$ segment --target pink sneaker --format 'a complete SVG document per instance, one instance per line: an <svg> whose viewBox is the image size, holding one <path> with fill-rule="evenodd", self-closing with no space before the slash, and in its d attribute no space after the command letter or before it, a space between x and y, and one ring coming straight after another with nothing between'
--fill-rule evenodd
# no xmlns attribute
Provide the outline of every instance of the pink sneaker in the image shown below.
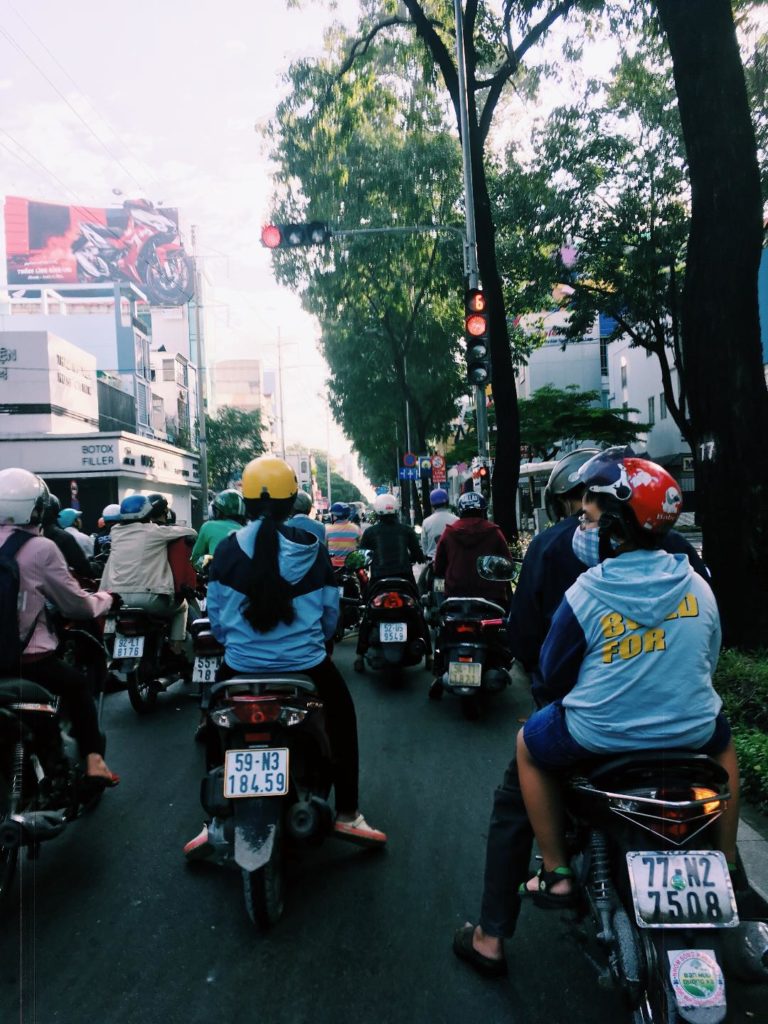
<svg viewBox="0 0 768 1024"><path fill-rule="evenodd" d="M211 858L215 853L215 848L213 843L209 840L207 824L204 824L200 833L186 844L183 849L183 854L187 861L201 861Z"/></svg>
<svg viewBox="0 0 768 1024"><path fill-rule="evenodd" d="M375 847L383 847L387 842L387 835L369 825L361 813L356 818L349 822L336 820L334 824L334 833L337 837L362 846Z"/></svg>

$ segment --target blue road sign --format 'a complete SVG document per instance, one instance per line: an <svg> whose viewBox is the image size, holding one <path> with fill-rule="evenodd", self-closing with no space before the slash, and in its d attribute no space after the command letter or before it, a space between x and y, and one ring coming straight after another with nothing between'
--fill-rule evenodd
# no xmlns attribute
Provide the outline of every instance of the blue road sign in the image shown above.
<svg viewBox="0 0 768 1024"><path fill-rule="evenodd" d="M418 468L414 468L400 467L399 474L400 479L409 480L417 480L419 477L419 472Z"/></svg>

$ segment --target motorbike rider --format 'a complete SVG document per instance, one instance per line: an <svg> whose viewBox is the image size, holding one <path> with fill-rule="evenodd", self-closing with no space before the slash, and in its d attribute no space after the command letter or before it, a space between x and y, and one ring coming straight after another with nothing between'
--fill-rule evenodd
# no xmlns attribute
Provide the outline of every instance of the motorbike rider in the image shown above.
<svg viewBox="0 0 768 1024"><path fill-rule="evenodd" d="M574 883L565 848L564 809L556 772L597 756L641 749L686 748L710 755L728 772L731 798L717 824L720 848L735 871L739 792L738 765L728 723L721 711L722 701L711 685L721 643L720 621L714 595L683 554L670 555L661 549L659 539L672 527L683 505L678 483L660 466L642 458L596 455L580 470L585 487L582 517L571 541L578 558L590 567L568 590L553 619L541 653L542 682L552 703L533 714L518 735L517 750L523 796L543 858L543 867L519 892L543 907L570 905Z"/></svg>
<svg viewBox="0 0 768 1024"><path fill-rule="evenodd" d="M449 506L449 496L446 490L442 488L436 488L430 492L429 498L432 514L424 519L422 523L421 545L427 559L433 559L435 554L439 539L447 526L456 522L458 517L451 512Z"/></svg>
<svg viewBox="0 0 768 1024"><path fill-rule="evenodd" d="M479 597L493 601L506 607L509 602L509 585L503 582L484 580L477 572L477 557L493 555L509 558L509 548L503 533L498 526L487 519L487 501L480 492L472 491L460 495L457 504L459 517L458 521L446 527L438 543L434 561L435 576L445 578L445 595Z"/></svg>
<svg viewBox="0 0 768 1024"><path fill-rule="evenodd" d="M83 590L74 579L60 550L54 542L40 534L40 525L49 497L48 488L41 478L20 467L0 470L0 548L9 542L15 547L22 539L19 534L28 536L14 554L19 574L19 633L24 646L19 671L22 678L35 682L65 699L72 724L72 732L85 759L87 776L99 785L112 787L118 784L120 778L111 772L104 760L104 739L100 731L96 707L85 677L57 655L58 637L49 625L46 613L46 602L52 604L64 615L73 619L94 619L110 610L115 603L115 596L109 592L90 594Z"/></svg>
<svg viewBox="0 0 768 1024"><path fill-rule="evenodd" d="M362 533L361 528L351 521L352 510L349 504L342 502L335 502L331 507L331 524L326 527L326 544L334 567L342 567L348 554L358 549Z"/></svg>
<svg viewBox="0 0 768 1024"><path fill-rule="evenodd" d="M173 654L181 655L186 632L187 600L175 597L174 579L168 557L168 547L181 538L194 539L197 532L190 528L163 524L168 508L167 500L160 494L145 495L135 494L123 499L120 506L121 522L112 529L110 555L103 573L100 588L117 591L127 605L142 609L150 614L170 621L169 639Z"/></svg>
<svg viewBox="0 0 768 1024"><path fill-rule="evenodd" d="M94 558L104 560L108 557L111 541L111 531L113 526L120 521L120 505L116 503L109 503L103 510L97 526L97 531L92 536L94 547Z"/></svg>
<svg viewBox="0 0 768 1024"><path fill-rule="evenodd" d="M63 510L58 514L57 523L60 527L73 536L87 558L93 557L93 542L90 536L86 534L82 531L82 512L78 509L68 508Z"/></svg>
<svg viewBox="0 0 768 1024"><path fill-rule="evenodd" d="M387 835L368 824L358 806L359 757L355 708L345 681L325 651L325 641L333 636L339 612L338 592L328 552L313 534L286 524L299 490L295 472L286 462L273 456L262 456L248 463L243 472L242 484L249 523L219 544L212 562L208 592L208 612L213 633L225 649L225 659L218 677L222 681L239 673L279 671L304 673L313 679L325 707L327 727L335 758L334 784L336 807L334 834L364 846L384 846ZM184 846L187 859L201 859L212 853L207 824L200 834Z"/></svg>
<svg viewBox="0 0 768 1024"><path fill-rule="evenodd" d="M289 520L289 525L296 526L306 530L316 536L322 544L326 544L326 528L324 524L311 516L313 505L311 495L300 489L296 497L293 510Z"/></svg>
<svg viewBox="0 0 768 1024"><path fill-rule="evenodd" d="M60 500L54 495L49 493L45 508L42 515L42 530L43 536L52 541L60 550L69 568L79 579L88 580L93 579L93 569L80 546L70 532L59 525L57 520L61 512Z"/></svg>
<svg viewBox="0 0 768 1024"><path fill-rule="evenodd" d="M397 517L397 502L392 494L386 493L377 496L373 504L378 522L364 531L360 543L361 550L369 550L371 555L370 576L371 585L381 578L393 577L406 580L415 586L412 564L426 561L417 536L413 528L400 523ZM367 649L368 623L364 612L360 625L354 670L360 672L364 671L364 655ZM431 661L431 640L428 629L422 619L422 637L426 647L427 666Z"/></svg>
<svg viewBox="0 0 768 1024"><path fill-rule="evenodd" d="M225 489L216 494L211 504L213 518L202 525L191 553L191 560L196 569L200 570L204 557L213 554L219 542L231 533L241 529L245 522L245 504L242 496L236 489Z"/></svg>
<svg viewBox="0 0 768 1024"><path fill-rule="evenodd" d="M573 553L572 540L577 527L584 487L579 471L600 450L579 449L564 456L553 468L545 492L545 500L549 516L558 521L534 538L527 549L511 606L508 634L512 653L531 674L534 692L537 692L539 654L553 616L567 590L586 569L586 565ZM507 968L503 953L503 939L513 937L521 905L517 887L527 878L532 849L533 836L520 789L516 751L514 751L501 783L495 790L487 840L481 909L478 925L467 924L454 934L454 953L485 976L505 975ZM671 530L659 540L668 552L686 554L694 570L705 580L709 579L708 569L681 533ZM631 449L619 446L607 451L631 456Z"/></svg>

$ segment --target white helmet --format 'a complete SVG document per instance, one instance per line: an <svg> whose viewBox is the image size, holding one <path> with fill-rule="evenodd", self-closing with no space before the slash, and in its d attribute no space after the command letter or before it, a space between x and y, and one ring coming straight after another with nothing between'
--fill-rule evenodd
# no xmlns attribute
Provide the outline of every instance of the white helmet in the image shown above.
<svg viewBox="0 0 768 1024"><path fill-rule="evenodd" d="M0 524L31 525L39 525L49 496L47 485L40 477L22 468L9 468L0 471Z"/></svg>
<svg viewBox="0 0 768 1024"><path fill-rule="evenodd" d="M373 505L375 513L381 517L395 515L397 511L397 506L395 497L390 493L385 493L377 496L374 501Z"/></svg>

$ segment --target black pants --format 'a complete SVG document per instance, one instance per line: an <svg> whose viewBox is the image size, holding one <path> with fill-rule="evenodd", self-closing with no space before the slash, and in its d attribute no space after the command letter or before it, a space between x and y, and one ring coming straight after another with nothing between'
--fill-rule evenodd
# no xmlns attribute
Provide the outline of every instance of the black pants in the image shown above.
<svg viewBox="0 0 768 1024"><path fill-rule="evenodd" d="M520 910L519 886L528 879L532 850L533 834L522 796L516 759L514 754L500 786L495 791L487 841L483 896L479 924L488 935L503 938L510 938L514 933Z"/></svg>
<svg viewBox="0 0 768 1024"><path fill-rule="evenodd" d="M38 684L64 700L72 725L72 733L77 742L83 757L92 753L104 754L104 738L99 729L96 706L86 677L64 661L52 654L38 660L22 664L22 677Z"/></svg>
<svg viewBox="0 0 768 1024"><path fill-rule="evenodd" d="M326 726L334 759L334 783L336 811L342 814L354 814L358 809L359 757L356 715L353 701L344 678L330 658L326 657L320 664L312 668L299 670L312 679L324 704L326 715ZM239 674L224 663L219 671L218 680L223 681Z"/></svg>

